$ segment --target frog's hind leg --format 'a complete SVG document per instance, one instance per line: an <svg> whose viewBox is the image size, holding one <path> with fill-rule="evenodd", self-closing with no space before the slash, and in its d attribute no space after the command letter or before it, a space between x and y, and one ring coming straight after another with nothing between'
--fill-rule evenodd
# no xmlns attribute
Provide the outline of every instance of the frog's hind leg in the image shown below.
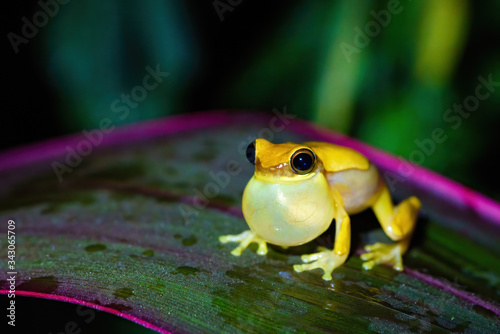
<svg viewBox="0 0 500 334"><path fill-rule="evenodd" d="M380 263L391 263L395 270L403 271L402 256L408 248L416 222L417 217L421 204L418 198L413 196L405 200L395 207L393 206L389 191L384 183L377 199L372 206L372 208L384 231L388 237L396 242L393 244L384 244L379 242L365 247L366 253L360 256L363 261L367 261L363 263L363 268L367 270Z"/></svg>

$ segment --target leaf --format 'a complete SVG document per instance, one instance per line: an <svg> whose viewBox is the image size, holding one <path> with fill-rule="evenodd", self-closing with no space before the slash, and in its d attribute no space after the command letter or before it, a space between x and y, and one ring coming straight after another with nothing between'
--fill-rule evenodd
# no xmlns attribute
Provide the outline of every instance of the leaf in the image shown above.
<svg viewBox="0 0 500 334"><path fill-rule="evenodd" d="M94 137L76 135L6 152L0 156L0 222L6 232L9 219L15 222L16 244L16 294L65 301L105 310L161 332L258 332L295 331L352 332L356 331L437 332L450 331L499 332L499 246L500 206L487 198L420 167L414 166L356 141L312 125L275 110L275 115L249 113L211 112L179 116L117 129L107 134L93 132ZM232 247L218 243L218 235L242 232L247 227L240 210L242 190L252 174L252 166L245 159L245 147L257 136L263 136L275 142L316 140L329 141L358 149L378 165L398 199L413 193L422 199L423 210L410 251L405 257L405 272L397 272L387 266L377 266L371 272L361 269L360 250L367 241L385 239L371 211L353 216L353 248L346 264L334 272L332 282L322 281L320 271L294 273L292 265L300 262L300 255L315 248L318 244L331 246L331 236L325 234L312 243L285 251L272 247L266 258L256 255L254 247L236 258L230 254ZM1 293L8 294L7 270L0 274ZM53 170L56 161L72 170L60 173L61 183ZM83 150L90 137L99 145ZM6 237L0 239L2 249L7 249ZM87 154L78 158L77 151Z"/></svg>

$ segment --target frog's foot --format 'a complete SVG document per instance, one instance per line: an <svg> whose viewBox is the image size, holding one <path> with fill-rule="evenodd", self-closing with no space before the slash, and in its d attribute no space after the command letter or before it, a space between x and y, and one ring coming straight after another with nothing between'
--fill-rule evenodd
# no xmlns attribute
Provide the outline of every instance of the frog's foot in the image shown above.
<svg viewBox="0 0 500 334"><path fill-rule="evenodd" d="M342 265L346 260L348 254L339 255L328 249L324 247L318 247L319 252L314 254L304 255L301 258L303 262L308 264L294 265L293 269L297 272L307 271L319 268L322 269L324 273L322 277L325 280L331 280L332 278L331 274L334 269Z"/></svg>
<svg viewBox="0 0 500 334"><path fill-rule="evenodd" d="M403 271L402 254L406 251L407 245L406 246L407 240L402 241L391 244L386 244L378 242L372 245L366 245L364 250L368 252L361 255L361 259L367 262L362 263L365 270L370 270L376 265L382 263L387 263L392 264L394 269L399 271Z"/></svg>
<svg viewBox="0 0 500 334"><path fill-rule="evenodd" d="M254 242L258 244L258 248L257 253L259 255L265 255L268 251L266 241L257 236L253 231L247 230L240 234L236 235L230 235L220 236L219 239L220 243L238 242L241 244L230 253L235 256L240 256L243 251L250 245L250 243Z"/></svg>

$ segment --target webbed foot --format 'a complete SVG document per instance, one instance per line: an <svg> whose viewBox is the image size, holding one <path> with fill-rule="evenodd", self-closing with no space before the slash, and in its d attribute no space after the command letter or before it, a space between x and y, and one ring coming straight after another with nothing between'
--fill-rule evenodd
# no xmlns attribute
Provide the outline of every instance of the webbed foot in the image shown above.
<svg viewBox="0 0 500 334"><path fill-rule="evenodd" d="M339 267L346 261L348 254L339 255L328 249L324 247L318 247L319 252L307 255L303 255L300 259L307 264L295 265L293 267L296 272L300 272L307 271L319 268L323 270L324 273L322 277L325 280L331 280L332 276L331 274L335 268Z"/></svg>
<svg viewBox="0 0 500 334"><path fill-rule="evenodd" d="M252 230L248 230L236 235L230 235L220 236L219 239L220 243L238 242L241 244L230 253L235 256L240 256L243 251L250 245L250 243L254 242L258 244L258 248L257 253L259 255L264 255L268 253L267 245L266 241L257 236Z"/></svg>

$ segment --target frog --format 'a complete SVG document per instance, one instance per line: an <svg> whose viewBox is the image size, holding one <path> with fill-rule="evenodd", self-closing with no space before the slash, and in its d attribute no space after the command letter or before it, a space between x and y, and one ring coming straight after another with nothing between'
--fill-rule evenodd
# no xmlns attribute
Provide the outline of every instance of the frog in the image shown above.
<svg viewBox="0 0 500 334"><path fill-rule="evenodd" d="M408 250L422 203L416 196L412 196L394 205L387 185L377 167L358 151L347 147L325 142L312 141L297 144L290 142L274 144L263 138L258 138L247 146L246 155L249 162L254 165L254 173L244 189L242 200L242 210L244 218L250 229L239 234L219 236L219 241L224 244L232 242L240 244L230 252L235 256L239 256L252 242L257 244L256 254L264 256L268 253L268 243L285 248L303 245L319 237L335 222L335 232L333 249L319 247L315 253L301 255L302 264L296 264L292 267L296 273L318 269L323 269L322 280L331 281L333 271L345 263L350 252L351 234L350 216L371 208L384 232L394 242L390 243L377 242L364 247L365 253L361 255L363 269L370 270L375 266L383 263L391 265L397 271L403 271L402 255Z"/></svg>

